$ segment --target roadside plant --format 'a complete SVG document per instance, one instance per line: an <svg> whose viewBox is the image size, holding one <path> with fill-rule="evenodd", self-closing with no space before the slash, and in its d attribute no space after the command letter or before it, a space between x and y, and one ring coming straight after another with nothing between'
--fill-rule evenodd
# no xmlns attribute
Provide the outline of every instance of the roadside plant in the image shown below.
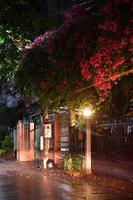
<svg viewBox="0 0 133 200"><path fill-rule="evenodd" d="M0 149L0 157L4 156L5 152L3 149Z"/></svg>
<svg viewBox="0 0 133 200"><path fill-rule="evenodd" d="M2 144L2 150L5 152L9 152L13 150L13 142L11 137L9 136L5 136L5 139Z"/></svg>
<svg viewBox="0 0 133 200"><path fill-rule="evenodd" d="M8 132L5 130L0 130L0 149L2 149L2 143L4 140L6 135L8 135ZM2 115L0 118L0 121L2 121Z"/></svg>
<svg viewBox="0 0 133 200"><path fill-rule="evenodd" d="M65 155L64 158L64 169L69 172L81 172L83 169L83 159L81 155L79 154L73 154L69 153Z"/></svg>

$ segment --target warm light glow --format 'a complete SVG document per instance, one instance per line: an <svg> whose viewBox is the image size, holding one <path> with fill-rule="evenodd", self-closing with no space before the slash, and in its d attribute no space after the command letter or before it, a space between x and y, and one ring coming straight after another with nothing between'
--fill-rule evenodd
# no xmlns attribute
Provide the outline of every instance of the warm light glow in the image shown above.
<svg viewBox="0 0 133 200"><path fill-rule="evenodd" d="M43 150L44 146L43 141L43 136L40 136L40 150Z"/></svg>
<svg viewBox="0 0 133 200"><path fill-rule="evenodd" d="M86 117L88 117L92 115L92 110L88 108L85 108L83 111L83 115Z"/></svg>

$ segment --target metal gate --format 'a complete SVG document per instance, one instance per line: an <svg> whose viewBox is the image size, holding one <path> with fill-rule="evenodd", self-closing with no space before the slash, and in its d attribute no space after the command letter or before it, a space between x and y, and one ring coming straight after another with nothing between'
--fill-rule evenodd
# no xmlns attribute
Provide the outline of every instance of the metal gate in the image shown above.
<svg viewBox="0 0 133 200"><path fill-rule="evenodd" d="M95 127L93 127L92 134L92 164L93 170L100 172L110 173L112 174L131 177L133 178L133 170L132 172L133 166L133 155L132 157L133 149L133 123L131 122L122 122L120 123L116 123L102 124Z"/></svg>

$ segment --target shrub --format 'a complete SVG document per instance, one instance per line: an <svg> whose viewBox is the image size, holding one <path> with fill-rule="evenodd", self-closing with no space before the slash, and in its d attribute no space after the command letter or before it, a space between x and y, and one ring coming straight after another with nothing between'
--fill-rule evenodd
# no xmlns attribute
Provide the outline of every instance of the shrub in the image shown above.
<svg viewBox="0 0 133 200"><path fill-rule="evenodd" d="M0 157L2 157L5 153L6 152L2 149L0 149Z"/></svg>
<svg viewBox="0 0 133 200"><path fill-rule="evenodd" d="M66 154L64 157L64 169L67 171L73 171L72 159L71 154Z"/></svg>
<svg viewBox="0 0 133 200"><path fill-rule="evenodd" d="M0 150L2 147L2 143L5 138L6 135L8 135L8 132L5 130L1 130L0 128Z"/></svg>
<svg viewBox="0 0 133 200"><path fill-rule="evenodd" d="M13 145L12 138L9 136L5 136L5 139L2 144L2 149L6 152L12 151L13 149Z"/></svg>
<svg viewBox="0 0 133 200"><path fill-rule="evenodd" d="M83 159L80 154L69 154L71 153L67 154L64 156L64 169L67 171L78 171L78 172L82 171L83 167Z"/></svg>

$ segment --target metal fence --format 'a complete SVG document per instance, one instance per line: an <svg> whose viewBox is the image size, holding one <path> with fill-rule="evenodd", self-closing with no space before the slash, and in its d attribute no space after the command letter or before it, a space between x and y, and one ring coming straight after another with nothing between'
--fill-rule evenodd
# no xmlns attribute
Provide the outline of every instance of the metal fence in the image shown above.
<svg viewBox="0 0 133 200"><path fill-rule="evenodd" d="M93 170L97 171L98 172L103 172L116 175L124 176L129 178L133 178L133 155L132 157L133 151L133 124L132 122L124 123L116 123L104 124L93 127L92 134L92 162Z"/></svg>

